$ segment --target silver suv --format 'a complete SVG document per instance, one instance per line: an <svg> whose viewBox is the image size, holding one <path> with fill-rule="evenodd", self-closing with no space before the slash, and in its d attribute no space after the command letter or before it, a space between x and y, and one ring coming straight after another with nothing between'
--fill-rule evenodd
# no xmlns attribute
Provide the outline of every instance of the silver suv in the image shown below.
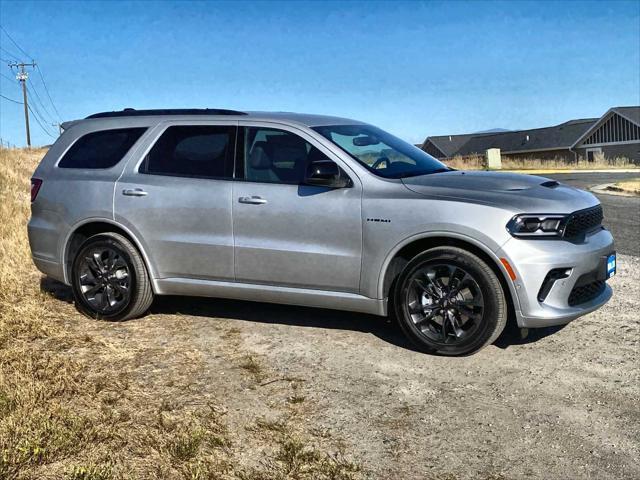
<svg viewBox="0 0 640 480"><path fill-rule="evenodd" d="M34 262L42 272L72 287L78 309L93 318L123 320L145 314L155 295L193 295L291 304L356 311L380 315L394 314L407 337L424 351L450 355L470 354L495 340L510 317L522 328L564 324L604 305L613 293L605 281L616 272L613 237L602 225L602 209L594 195L545 178L512 174L453 170L417 148L367 123L327 116L221 110L128 110L98 114L63 125L65 130L40 163L32 181L32 216L27 228Z"/></svg>

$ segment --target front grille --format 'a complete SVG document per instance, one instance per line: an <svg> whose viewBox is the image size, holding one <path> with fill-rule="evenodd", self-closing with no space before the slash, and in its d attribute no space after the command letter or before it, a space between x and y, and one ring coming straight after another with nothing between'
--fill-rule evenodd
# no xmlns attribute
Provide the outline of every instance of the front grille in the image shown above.
<svg viewBox="0 0 640 480"><path fill-rule="evenodd" d="M601 280L597 280L590 283L574 287L570 294L568 301L569 306L576 306L587 302L595 298L603 292L605 288L605 281Z"/></svg>
<svg viewBox="0 0 640 480"><path fill-rule="evenodd" d="M601 205L596 206L588 209L578 211L571 214L567 222L564 232L564 238L574 238L593 230L601 226L603 218L603 211Z"/></svg>

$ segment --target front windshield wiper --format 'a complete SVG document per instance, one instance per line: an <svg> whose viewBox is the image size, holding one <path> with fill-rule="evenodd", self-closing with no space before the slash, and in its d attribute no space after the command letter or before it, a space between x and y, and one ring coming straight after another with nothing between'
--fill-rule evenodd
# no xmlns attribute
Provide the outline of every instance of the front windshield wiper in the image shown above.
<svg viewBox="0 0 640 480"><path fill-rule="evenodd" d="M406 172L400 173L396 175L391 176L388 178L405 178L417 176L427 175L447 172L454 171L454 169L448 168L440 168L435 170L420 171L414 172Z"/></svg>

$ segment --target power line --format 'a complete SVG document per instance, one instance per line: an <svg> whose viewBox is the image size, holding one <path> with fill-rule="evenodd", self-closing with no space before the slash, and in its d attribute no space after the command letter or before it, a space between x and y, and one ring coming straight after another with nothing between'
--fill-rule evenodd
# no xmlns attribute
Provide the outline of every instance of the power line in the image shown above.
<svg viewBox="0 0 640 480"><path fill-rule="evenodd" d="M49 118L49 120L55 120L43 103L32 81L31 84L31 88L27 87L27 89L30 93L34 93L35 97L41 108L42 108ZM48 120L47 123L51 123Z"/></svg>
<svg viewBox="0 0 640 480"><path fill-rule="evenodd" d="M53 138L56 138L50 132L46 130L38 118L33 111L29 105L28 107L29 111L33 114L33 117L44 132L48 135Z"/></svg>
<svg viewBox="0 0 640 480"><path fill-rule="evenodd" d="M38 107L37 103L33 102L32 105L35 110L35 114L36 116L43 124L48 125L50 122L42 113ZM32 93L32 90L27 88L27 93ZM32 112L33 114L33 110L31 110ZM31 107L31 105L28 106Z"/></svg>
<svg viewBox="0 0 640 480"><path fill-rule="evenodd" d="M23 103L24 102L17 101L7 97L1 94L0 93L0 97L11 102L22 105Z"/></svg>
<svg viewBox="0 0 640 480"><path fill-rule="evenodd" d="M13 81L17 80L15 78L11 78L1 73L0 72L0 76L8 80L13 82Z"/></svg>
<svg viewBox="0 0 640 480"><path fill-rule="evenodd" d="M37 70L42 82L47 96L57 116L59 122L61 121L61 117L57 108L53 101L49 91L40 66L36 65L35 68ZM3 31L13 44L17 47L19 51L27 57L34 58L25 51L17 43L0 24L0 29ZM12 57L19 61L18 57L12 54L5 49L2 49ZM40 102L43 106L44 109L44 102ZM49 114L52 118L54 117Z"/></svg>
<svg viewBox="0 0 640 480"><path fill-rule="evenodd" d="M43 84L45 91L54 110L57 116L59 121L61 120L61 117L50 95L43 75L41 71L41 68L38 64L36 68L39 74Z"/></svg>
<svg viewBox="0 0 640 480"><path fill-rule="evenodd" d="M3 51L8 55L14 59L14 61L20 61L20 59L11 52L0 46L0 51Z"/></svg>
<svg viewBox="0 0 640 480"><path fill-rule="evenodd" d="M27 57L30 58L32 58L32 56L25 52L17 43L8 33L0 24L0 28L6 35L10 40L18 49L23 54Z"/></svg>
<svg viewBox="0 0 640 480"><path fill-rule="evenodd" d="M53 119L53 117L44 104L32 82L32 88L28 91L34 94L37 101L33 104L36 112L28 105L27 87L26 82L28 78L28 72L25 71L25 67L37 68L35 61L11 36L0 24L0 29L9 39L14 46L25 56L32 59L31 63L26 63L23 61L9 62L9 67L18 69L17 77L22 88L25 120L27 147L31 148L31 143L29 123L29 111L31 113L42 130L50 137L57 138L47 130L43 124L49 123L44 118L38 107L38 103L50 118ZM38 72L40 76L48 98L54 110L60 119L59 113L52 99L45 82L42 72L38 68ZM17 57L3 48L2 50L9 54L9 56L17 59Z"/></svg>

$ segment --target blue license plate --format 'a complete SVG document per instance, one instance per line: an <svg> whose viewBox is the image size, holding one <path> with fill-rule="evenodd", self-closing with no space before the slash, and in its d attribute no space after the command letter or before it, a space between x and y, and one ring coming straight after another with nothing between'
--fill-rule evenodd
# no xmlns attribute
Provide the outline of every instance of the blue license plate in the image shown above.
<svg viewBox="0 0 640 480"><path fill-rule="evenodd" d="M616 274L616 255L615 253L610 255L607 258L607 272L606 279L610 278Z"/></svg>

